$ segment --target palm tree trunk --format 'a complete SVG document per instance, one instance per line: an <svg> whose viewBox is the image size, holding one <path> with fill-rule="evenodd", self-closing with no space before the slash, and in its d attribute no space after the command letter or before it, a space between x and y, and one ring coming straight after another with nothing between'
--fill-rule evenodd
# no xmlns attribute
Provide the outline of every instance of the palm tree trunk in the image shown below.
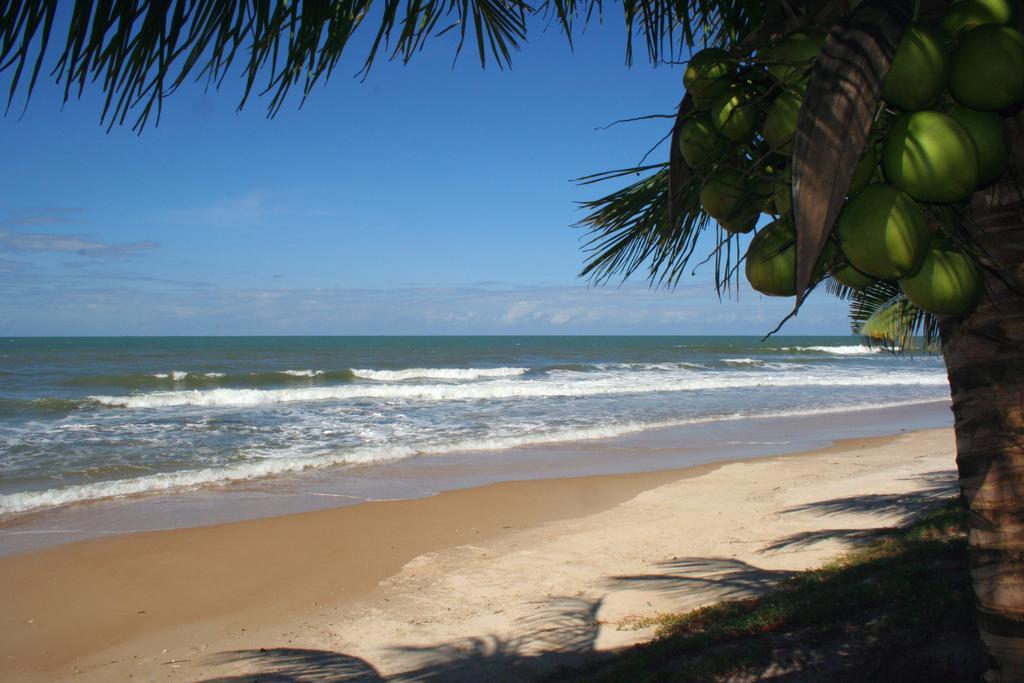
<svg viewBox="0 0 1024 683"><path fill-rule="evenodd" d="M1024 681L1024 192L1024 122L1019 115L1011 126L1013 158L1010 169L996 185L974 194L967 229L984 254L986 294L976 310L963 319L945 320L941 326L942 347L951 388L961 492L969 511L968 520L971 573L977 602L978 627L988 655L985 681Z"/></svg>

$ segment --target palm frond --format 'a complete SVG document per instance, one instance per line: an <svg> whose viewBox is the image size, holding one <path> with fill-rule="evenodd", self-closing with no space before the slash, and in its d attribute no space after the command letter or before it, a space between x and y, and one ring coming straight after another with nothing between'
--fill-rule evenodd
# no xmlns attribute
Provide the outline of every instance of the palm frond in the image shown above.
<svg viewBox="0 0 1024 683"><path fill-rule="evenodd" d="M639 180L598 199L583 202L582 206L591 212L576 225L590 231L591 235L584 248L590 255L580 276L590 277L595 283L605 283L617 274L624 280L646 264L648 278L653 284L671 286L677 283L694 251L699 234L709 223L708 217L701 212L698 196L700 187L698 178L692 178L679 194L679 219L672 220L669 204L670 172L666 163L650 166L609 172L579 179L580 184L589 184L655 170Z"/></svg>
<svg viewBox="0 0 1024 683"><path fill-rule="evenodd" d="M910 0L866 0L857 9L831 30L811 73L803 105L800 109L793 146L793 210L797 233L797 308L811 282L817 263L844 201L879 108L883 83L893 56L913 13Z"/></svg>
<svg viewBox="0 0 1024 683"><path fill-rule="evenodd" d="M567 39L604 13L602 0L545 0L534 6L526 0L360 0L295 0L291 2L263 0L128 0L108 1L8 0L0 5L0 72L9 72L8 111L20 93L27 102L46 66L46 55L53 42L60 51L48 73L63 87L65 101L95 86L105 95L101 118L111 126L125 122L129 112L138 111L133 126L140 131L153 116L158 120L164 98L190 79L204 79L218 87L238 61L243 82L242 107L253 92L268 95L268 115L276 113L292 90L299 89L308 98L315 85L328 79L360 26L370 21L372 38L359 73L366 75L378 56L408 62L430 39L453 33L456 57L467 42L474 45L482 66L490 60L500 68L510 67L513 55L526 40L531 17L554 16ZM761 3L743 0L622 0L623 22L627 34L626 61L633 60L633 37L639 36L652 63L673 59L697 43L725 44L750 31L763 17Z"/></svg>
<svg viewBox="0 0 1024 683"><path fill-rule="evenodd" d="M938 319L933 315L918 308L905 297L895 281L878 281L861 290L847 290L843 292L850 297L850 316L852 332L862 336L867 345L876 346L899 353L916 351L920 342L927 349L939 340Z"/></svg>
<svg viewBox="0 0 1024 683"><path fill-rule="evenodd" d="M846 285L838 281L831 277L827 277L824 281L824 287L827 294L842 301L849 301L853 299L857 292L857 290Z"/></svg>

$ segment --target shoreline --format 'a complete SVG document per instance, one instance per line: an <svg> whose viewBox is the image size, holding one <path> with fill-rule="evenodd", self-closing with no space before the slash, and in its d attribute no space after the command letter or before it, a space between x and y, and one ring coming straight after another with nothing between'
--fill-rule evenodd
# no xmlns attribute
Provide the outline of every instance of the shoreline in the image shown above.
<svg viewBox="0 0 1024 683"><path fill-rule="evenodd" d="M527 606L554 595L552 583L582 587L565 599L585 600L608 578L662 560L673 543L689 552L728 551L739 544L762 543L730 538L750 530L762 536L810 533L833 527L837 521L870 526L893 518L891 509L843 512L809 511L798 525L800 496L915 495L934 489L947 490L953 462L951 428L841 441L823 449L650 472L514 481L446 491L426 498L379 502L208 526L129 534L72 543L0 559L5 637L0 645L0 676L6 680L104 680L129 676L188 680L263 666L256 659L224 661L224 652L272 647L313 647L336 654L339 648L377 672L395 673L416 665L417 657L392 651L404 641L430 642L489 633L521 621ZM811 565L844 546L839 540L824 538L791 551L762 556L763 571L790 571ZM608 596L593 606L590 650L618 647L644 634L603 628L614 613L631 613ZM432 647L417 656L437 656L444 648Z"/></svg>
<svg viewBox="0 0 1024 683"><path fill-rule="evenodd" d="M128 533L198 527L342 507L380 500L407 500L432 496L445 491L477 487L498 482L673 470L713 463L776 456L824 447L838 439L870 437L949 425L949 399L891 406L824 410L816 412L704 420L669 426L657 426L616 435L582 440L545 443L490 450L467 450L364 465L307 470L299 473L198 488L90 500L15 514L0 521L0 558L94 538L109 538Z"/></svg>

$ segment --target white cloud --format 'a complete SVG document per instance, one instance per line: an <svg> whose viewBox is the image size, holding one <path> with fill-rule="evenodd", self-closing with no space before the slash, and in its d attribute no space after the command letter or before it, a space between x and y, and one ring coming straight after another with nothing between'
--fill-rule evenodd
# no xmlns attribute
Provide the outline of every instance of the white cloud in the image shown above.
<svg viewBox="0 0 1024 683"><path fill-rule="evenodd" d="M82 279L69 286L68 282L44 280L19 283L18 296L10 299L6 328L13 334L580 334L765 334L790 311L791 301L746 297L741 301L719 302L711 286L680 287L676 292L657 291L641 286L590 289L583 286L514 287L410 287L395 289L300 289L296 288L230 289L152 281L144 288L111 280L106 286L82 287ZM784 333L844 334L847 330L845 308L840 302L816 295L797 318L785 326Z"/></svg>
<svg viewBox="0 0 1024 683"><path fill-rule="evenodd" d="M529 317L533 311L533 305L526 301L517 301L510 306L500 320L506 324L514 324Z"/></svg>

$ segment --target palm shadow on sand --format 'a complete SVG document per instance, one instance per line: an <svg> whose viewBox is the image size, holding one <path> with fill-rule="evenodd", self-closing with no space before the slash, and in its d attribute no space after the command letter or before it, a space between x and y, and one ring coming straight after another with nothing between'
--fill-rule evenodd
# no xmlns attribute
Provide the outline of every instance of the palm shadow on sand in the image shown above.
<svg viewBox="0 0 1024 683"><path fill-rule="evenodd" d="M870 494L817 501L785 509L782 514L798 512L813 512L824 518L850 513L882 515L889 521L886 525L873 528L829 528L799 533L778 539L766 545L760 552L769 553L802 550L822 541L837 540L855 544L861 544L871 541L892 527L906 525L936 505L957 495L959 490L955 473L950 471L934 471L913 477L909 479L924 487L911 493L897 494Z"/></svg>
<svg viewBox="0 0 1024 683"><path fill-rule="evenodd" d="M349 682L372 683L380 681L520 681L550 675L557 671L589 661L595 657L594 645L599 629L597 614L602 602L570 597L557 597L538 605L535 614L518 622L517 635L508 638L492 634L432 645L393 648L393 653L413 663L408 669L385 677L366 661L357 657L323 650L276 648L227 652L212 656L208 661L211 666L241 665L254 673L206 679L205 683L252 683Z"/></svg>
<svg viewBox="0 0 1024 683"><path fill-rule="evenodd" d="M323 650L278 647L226 652L209 657L208 665L237 667L247 673L206 679L204 683L380 682L467 681L582 680L615 654L594 650L601 625L597 617L603 601L571 597L555 597L536 605L536 613L517 622L514 636L486 634L454 641L392 648L391 653L408 663L405 670L385 676L367 661L355 656ZM732 557L686 557L659 563L650 574L612 576L607 579L608 590L635 589L652 590L676 598L689 594L707 593L703 603L761 595L793 576L795 572L763 569ZM909 494L875 494L819 501L794 507L785 512L817 511L824 517L850 512L880 513L902 525L956 493L956 482L948 472L933 472L916 478L926 484L924 490ZM795 535L768 543L761 552L797 549L828 538L864 542L890 527L871 529L828 529ZM848 659L839 665L843 674L856 675L858 663ZM779 664L779 653L766 654L765 671ZM842 641L828 645L832 657L844 647Z"/></svg>

